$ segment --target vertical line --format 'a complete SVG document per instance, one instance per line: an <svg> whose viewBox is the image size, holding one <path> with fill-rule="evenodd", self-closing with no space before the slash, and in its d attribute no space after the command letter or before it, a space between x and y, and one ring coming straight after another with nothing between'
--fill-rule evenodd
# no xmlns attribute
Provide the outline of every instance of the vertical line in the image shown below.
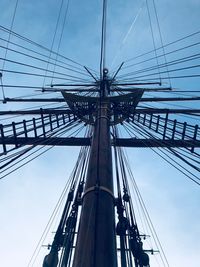
<svg viewBox="0 0 200 267"><path fill-rule="evenodd" d="M4 141L5 138L3 126L4 125L0 124L0 132L2 141L3 151L5 155L7 152L5 140Z"/></svg>
<svg viewBox="0 0 200 267"><path fill-rule="evenodd" d="M105 43L106 39L106 15L107 7L106 9L107 5L107 0L103 0L103 6L102 23L101 40L101 48L100 65L100 79L102 79L103 75L103 70L105 66L105 49L106 41Z"/></svg>
<svg viewBox="0 0 200 267"><path fill-rule="evenodd" d="M51 58L52 53L54 44L55 43L55 39L57 34L58 26L60 20L61 14L62 9L64 0L62 0L61 3L58 16L55 29L53 38L51 46L49 55L47 64L47 68L46 69L44 78L43 83L43 88L45 85L46 76L49 66L49 65Z"/></svg>
<svg viewBox="0 0 200 267"><path fill-rule="evenodd" d="M16 127L15 122L12 122L12 126L14 141L16 149L18 147L17 136Z"/></svg>
<svg viewBox="0 0 200 267"><path fill-rule="evenodd" d="M27 120L23 120L24 132L25 138L29 137L28 136L27 128L26 121Z"/></svg>
<svg viewBox="0 0 200 267"><path fill-rule="evenodd" d="M153 42L155 57L156 57L157 67L159 75L160 83L161 85L161 78L159 65L157 51L155 43L155 39L153 30L152 23L151 19L149 6L148 4L148 0L146 0L147 11L148 13L149 20L151 32Z"/></svg>
<svg viewBox="0 0 200 267"><path fill-rule="evenodd" d="M163 141L166 137L167 130L168 120L168 115L170 114L166 113L165 121L163 133Z"/></svg>
<svg viewBox="0 0 200 267"><path fill-rule="evenodd" d="M103 65L103 69L105 68L106 64L106 42L107 28L106 26L107 22L107 0L106 1L105 5L105 9L104 13L105 11L104 17L105 15L104 22L104 52Z"/></svg>
<svg viewBox="0 0 200 267"><path fill-rule="evenodd" d="M5 65L5 61L7 57L9 43L10 43L11 34L13 27L15 18L18 5L19 0L16 0L14 11L11 23L10 32L9 30L8 42L7 40L5 55L2 66L2 72L0 76L1 84L3 98L5 101L5 91L3 85L2 79L2 75L4 70Z"/></svg>
<svg viewBox="0 0 200 267"><path fill-rule="evenodd" d="M37 133L36 120L37 119L33 118L33 127L35 138L37 137Z"/></svg>
<svg viewBox="0 0 200 267"><path fill-rule="evenodd" d="M59 54L61 44L63 36L64 28L65 26L68 13L70 0L68 0L67 3L66 9L65 12L64 19L63 23L60 37L58 45L58 47L56 55L55 63L53 71L51 85L53 82L54 76L56 67L57 65L57 61Z"/></svg>
<svg viewBox="0 0 200 267"><path fill-rule="evenodd" d="M166 66L168 78L169 78L170 87L172 86L171 83L171 81L169 73L169 69L167 63L166 55L164 46L163 41L161 30L159 21L158 16L158 14L155 3L155 0L153 0L153 4L154 10L156 16L156 20L158 25L159 34L161 43L161 47L163 51L163 54Z"/></svg>

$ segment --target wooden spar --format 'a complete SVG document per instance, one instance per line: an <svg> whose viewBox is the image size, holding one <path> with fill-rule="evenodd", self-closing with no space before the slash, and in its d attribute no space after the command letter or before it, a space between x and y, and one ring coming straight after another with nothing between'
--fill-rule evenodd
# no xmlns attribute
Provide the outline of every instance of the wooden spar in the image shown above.
<svg viewBox="0 0 200 267"><path fill-rule="evenodd" d="M115 232L114 200L113 189L112 159L111 148L110 125L109 102L104 97L100 97L100 100L98 104L98 109L94 126L94 132L91 147L90 157L84 194L80 221L73 265L73 267L82 267L80 266L89 267L117 267L117 262ZM105 87L104 80L103 81L103 87ZM105 96L105 92L101 95Z"/></svg>

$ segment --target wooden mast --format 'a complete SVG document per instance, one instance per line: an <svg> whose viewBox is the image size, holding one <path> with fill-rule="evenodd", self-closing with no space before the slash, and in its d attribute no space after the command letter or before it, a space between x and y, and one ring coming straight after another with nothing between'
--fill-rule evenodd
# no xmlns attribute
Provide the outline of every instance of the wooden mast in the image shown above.
<svg viewBox="0 0 200 267"><path fill-rule="evenodd" d="M92 140L90 157L84 194L80 221L73 265L73 267L82 267L80 266L89 267L117 267L117 262L115 232L114 200L113 189L112 158L111 148L109 102L107 97L108 91L108 82L106 78L107 70L104 70L103 74L103 78L100 84L100 94L97 111L95 118L93 136Z"/></svg>

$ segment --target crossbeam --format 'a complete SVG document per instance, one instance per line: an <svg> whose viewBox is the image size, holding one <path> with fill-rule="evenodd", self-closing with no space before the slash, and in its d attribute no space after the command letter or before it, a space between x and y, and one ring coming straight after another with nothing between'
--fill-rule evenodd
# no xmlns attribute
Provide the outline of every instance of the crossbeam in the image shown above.
<svg viewBox="0 0 200 267"><path fill-rule="evenodd" d="M48 146L88 146L92 143L90 138L73 137L67 138L69 137L53 137L49 138L43 137L16 137L18 138L11 137L7 137L1 138L0 136L0 144L16 145L28 145L35 144L42 145L44 144ZM198 140L176 140L170 139L166 140L154 139L148 138L150 139L124 138L116 138L118 139L112 140L112 145L123 147L163 147L200 147L200 141Z"/></svg>
<svg viewBox="0 0 200 267"><path fill-rule="evenodd" d="M168 114L166 113L171 114L200 114L200 109L174 109L158 108L139 108L134 111L135 114Z"/></svg>
<svg viewBox="0 0 200 267"><path fill-rule="evenodd" d="M200 147L200 141L196 140L176 140L170 139L166 140L154 139L151 138L147 139L127 138L118 138L115 140L115 144L116 146L125 147L167 147L189 147Z"/></svg>
<svg viewBox="0 0 200 267"><path fill-rule="evenodd" d="M89 146L90 144L90 139L88 138L79 138L69 137L71 138L63 137L50 137L52 138L44 137L15 137L17 138L11 137L7 137L1 138L0 136L0 144L15 145L19 146L20 145L30 145L35 144L40 145L55 146Z"/></svg>
<svg viewBox="0 0 200 267"><path fill-rule="evenodd" d="M41 115L41 113L43 114L73 114L73 112L69 109L63 110L65 109L42 109L42 112L41 111L41 109L34 109L32 110L26 110L4 111L0 111L0 115ZM134 114L167 114L165 113L172 114L199 114L200 116L200 109L169 109L155 108L149 109L143 108L139 108L135 110L134 109Z"/></svg>
<svg viewBox="0 0 200 267"><path fill-rule="evenodd" d="M147 98L143 98L139 101L142 102L164 102L179 101L196 101L200 100L200 97L145 97Z"/></svg>
<svg viewBox="0 0 200 267"><path fill-rule="evenodd" d="M64 109L66 110L60 109L34 109L32 110L23 110L7 111L0 111L0 115L39 115L43 114L47 115L52 114L67 114L69 115L74 113L69 109Z"/></svg>
<svg viewBox="0 0 200 267"><path fill-rule="evenodd" d="M196 101L200 100L200 97L146 97L140 99L140 102L165 102L178 101L182 102L183 101ZM62 98L5 98L4 101L7 102L55 102L59 103L64 102L66 101Z"/></svg>
<svg viewBox="0 0 200 267"><path fill-rule="evenodd" d="M7 102L57 102L59 103L64 102L66 101L62 98L5 98L4 101Z"/></svg>

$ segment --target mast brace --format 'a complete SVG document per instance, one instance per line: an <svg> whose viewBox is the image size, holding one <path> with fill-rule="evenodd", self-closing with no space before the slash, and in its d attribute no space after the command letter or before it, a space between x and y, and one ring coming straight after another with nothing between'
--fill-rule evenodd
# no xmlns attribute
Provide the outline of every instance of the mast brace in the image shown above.
<svg viewBox="0 0 200 267"><path fill-rule="evenodd" d="M85 195L93 191L98 191L99 190L103 191L107 193L114 199L115 199L114 195L111 190L110 190L103 186L95 186L88 188L84 193L82 197L83 199L85 196Z"/></svg>

